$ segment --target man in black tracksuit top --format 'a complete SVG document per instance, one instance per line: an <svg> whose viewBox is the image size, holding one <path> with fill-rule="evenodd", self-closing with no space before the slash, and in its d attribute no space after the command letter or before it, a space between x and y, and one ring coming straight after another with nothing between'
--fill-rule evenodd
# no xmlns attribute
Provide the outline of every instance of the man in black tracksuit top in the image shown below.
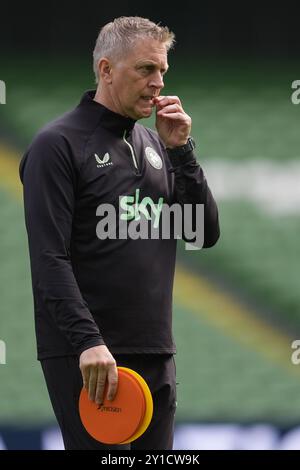
<svg viewBox="0 0 300 470"><path fill-rule="evenodd" d="M118 211L121 198L129 213L137 219L138 210L151 214L151 204L203 204L204 208L204 247L214 246L219 236L218 211L202 170L196 160L189 137L191 120L183 110L179 98L158 96L163 85L162 76L167 69L166 58L172 35L167 29L154 25L157 30L168 34L168 38L145 36L124 61L126 68L117 70L120 65L97 56L97 46L105 41L104 27L97 41L94 55L98 69L100 84L97 90L86 92L76 108L44 127L38 134L22 159L20 173L24 188L25 216L29 242L38 351L53 407L62 432L66 449L172 449L176 397L175 366L172 355L176 352L172 334L172 293L177 239L105 238L99 236L99 206L109 204ZM154 400L154 416L150 426L143 436L130 445L106 446L90 437L81 424L77 408L79 395L83 382L89 392L90 399L102 404L105 381L109 382L107 397L113 399L117 388L116 364L130 367L141 374L149 384ZM138 124L136 119L149 116L154 106L157 114L157 133ZM145 19L127 18L127 36L136 21L152 23ZM122 18L110 23L116 30L126 19Z"/></svg>

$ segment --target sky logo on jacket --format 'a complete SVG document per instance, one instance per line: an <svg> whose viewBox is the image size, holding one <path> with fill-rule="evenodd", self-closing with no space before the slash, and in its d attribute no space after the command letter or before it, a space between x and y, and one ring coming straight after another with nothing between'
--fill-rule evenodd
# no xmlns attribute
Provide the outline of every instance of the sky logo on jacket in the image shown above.
<svg viewBox="0 0 300 470"><path fill-rule="evenodd" d="M139 202L140 193L140 189L136 189L134 196L127 195L120 197L120 207L124 212L120 216L121 220L141 220L141 214L148 220L152 219L151 212L153 215L153 224L154 228L158 228L161 211L164 199L160 197L157 204L155 204L151 197L147 196L145 197Z"/></svg>
<svg viewBox="0 0 300 470"><path fill-rule="evenodd" d="M164 202L164 197L159 197L156 203L150 196L145 196L140 201L140 193L143 189L137 188L133 195L125 195L119 196L119 210L114 204L106 203L100 204L97 208L96 213L101 219L96 226L96 235L100 240L113 239L130 239L134 240L141 239L180 239L184 238L186 242L186 249L201 249L204 241L204 204L186 204L174 203L170 205Z"/></svg>

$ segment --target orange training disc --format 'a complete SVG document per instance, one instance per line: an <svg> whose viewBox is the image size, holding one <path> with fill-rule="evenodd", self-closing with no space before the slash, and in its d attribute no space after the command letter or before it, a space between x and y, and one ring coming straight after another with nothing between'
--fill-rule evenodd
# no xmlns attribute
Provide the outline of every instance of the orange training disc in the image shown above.
<svg viewBox="0 0 300 470"><path fill-rule="evenodd" d="M82 389L79 400L79 411L82 423L89 434L95 439L106 444L113 444L124 443L137 433L144 421L146 409L146 401L143 389L140 385L136 377L122 370L122 368L118 368L118 388L116 396L113 401L109 401L105 398L101 406L89 400L87 392L85 388ZM106 385L104 397L106 397L107 387Z"/></svg>

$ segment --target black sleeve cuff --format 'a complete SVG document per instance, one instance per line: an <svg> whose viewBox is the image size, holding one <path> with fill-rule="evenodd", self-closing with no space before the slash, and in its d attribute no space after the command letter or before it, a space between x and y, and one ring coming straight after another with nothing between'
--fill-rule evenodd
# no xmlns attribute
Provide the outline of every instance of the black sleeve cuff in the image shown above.
<svg viewBox="0 0 300 470"><path fill-rule="evenodd" d="M82 352L88 349L96 346L105 345L105 343L103 339L102 339L100 335L98 338L94 338L89 340L85 342L80 346L78 347L76 353L77 351L78 356L80 356Z"/></svg>
<svg viewBox="0 0 300 470"><path fill-rule="evenodd" d="M196 162L196 158L194 152L192 151L190 151L181 156L176 155L172 154L172 149L166 149L170 161L173 167L174 168L179 167L187 163L194 161Z"/></svg>

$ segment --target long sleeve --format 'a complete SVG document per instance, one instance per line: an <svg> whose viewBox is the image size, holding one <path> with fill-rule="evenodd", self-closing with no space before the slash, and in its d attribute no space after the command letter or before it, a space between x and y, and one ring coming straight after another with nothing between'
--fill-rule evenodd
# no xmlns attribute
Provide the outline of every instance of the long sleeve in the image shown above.
<svg viewBox="0 0 300 470"><path fill-rule="evenodd" d="M75 198L77 171L66 141L58 133L47 130L39 134L23 158L20 167L20 175L24 188L24 197L25 219L28 236L33 289L34 295L41 303L41 308L46 309L46 314L52 316L55 323L77 354L93 346L104 344L102 337L87 305L81 294L72 269L70 254L70 245Z"/></svg>
<svg viewBox="0 0 300 470"><path fill-rule="evenodd" d="M192 204L194 209L196 204L204 204L204 239L203 248L207 248L215 245L220 235L218 212L217 206L207 183L203 170L197 162L194 153L191 151L180 157L174 157L167 151L169 159L173 167L171 170L175 175L175 201L181 204ZM195 212L193 209L193 219L191 222L194 228L195 222Z"/></svg>

